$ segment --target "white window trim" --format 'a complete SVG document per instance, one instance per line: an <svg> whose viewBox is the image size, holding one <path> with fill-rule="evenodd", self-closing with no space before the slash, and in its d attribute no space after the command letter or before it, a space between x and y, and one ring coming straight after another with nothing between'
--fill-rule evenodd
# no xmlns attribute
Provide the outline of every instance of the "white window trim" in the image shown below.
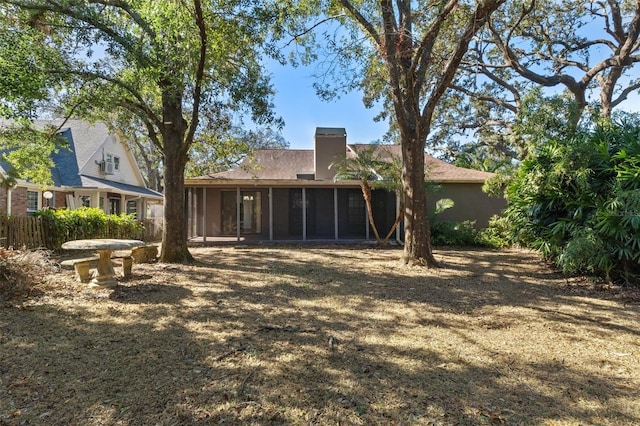
<svg viewBox="0 0 640 426"><path fill-rule="evenodd" d="M26 211L28 215L30 213L35 213L40 210L42 209L42 195L41 191L37 190L35 190L27 189ZM29 208L29 193L36 193L37 195L37 209L33 210Z"/></svg>

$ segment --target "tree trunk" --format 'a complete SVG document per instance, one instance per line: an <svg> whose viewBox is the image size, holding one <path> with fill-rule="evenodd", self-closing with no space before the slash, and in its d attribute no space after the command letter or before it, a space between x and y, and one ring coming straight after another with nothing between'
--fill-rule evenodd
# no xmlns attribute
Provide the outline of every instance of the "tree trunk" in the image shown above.
<svg viewBox="0 0 640 426"><path fill-rule="evenodd" d="M363 195L366 205L370 225L374 233L376 241L379 246L381 244L381 240L376 226L374 220L372 208L371 192L371 188L368 183L362 182L361 187Z"/></svg>
<svg viewBox="0 0 640 426"><path fill-rule="evenodd" d="M616 89L616 85L622 74L623 68L618 66L616 67L612 67L608 75L600 78L600 86L601 90L600 95L600 102L601 106L600 115L603 118L610 118L612 113L612 106L614 90Z"/></svg>
<svg viewBox="0 0 640 426"><path fill-rule="evenodd" d="M401 210L399 211L397 216L390 230L383 240L381 244L385 245L389 242L388 241L396 229L398 227L404 216L404 210L403 212L404 207L401 207Z"/></svg>
<svg viewBox="0 0 640 426"><path fill-rule="evenodd" d="M425 171L424 166L424 142L420 141L415 135L411 140L402 140L403 169L402 177L405 201L404 210L405 231L404 252L404 263L412 265L420 265L430 267L437 267L438 265L433 255L432 251L426 201L426 192L424 182Z"/></svg>
<svg viewBox="0 0 640 426"><path fill-rule="evenodd" d="M184 139L186 131L186 122L182 115L181 96L173 96L169 93L163 93L163 127L162 132L164 148L164 178L165 182L164 189L164 223L160 261L168 263L180 263L194 260L187 248L187 227L184 188L184 172L188 154L184 148Z"/></svg>

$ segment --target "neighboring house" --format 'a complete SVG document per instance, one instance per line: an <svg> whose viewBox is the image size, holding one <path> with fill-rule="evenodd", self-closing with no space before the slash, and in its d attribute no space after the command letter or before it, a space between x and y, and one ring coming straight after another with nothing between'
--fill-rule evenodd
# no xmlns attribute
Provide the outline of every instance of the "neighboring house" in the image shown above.
<svg viewBox="0 0 640 426"><path fill-rule="evenodd" d="M226 237L231 239L282 240L301 240L318 239L329 240L370 238L370 232L364 199L357 181L334 181L335 171L329 168L330 164L348 155L355 155L367 145L347 145L345 128L316 128L315 150L294 150L286 149L258 150L234 170L185 180L189 224L188 235L192 240L205 241ZM428 194L429 210L439 198L452 198L456 205L441 215L442 220L475 220L478 227L485 227L493 214L499 213L505 204L504 200L487 196L481 188L490 173L456 167L425 154L425 162L429 178L440 185L441 190L434 194ZM394 223L399 206L395 194L376 189L373 193L374 219L381 234L385 235ZM385 155L400 155L399 146L378 145Z"/></svg>
<svg viewBox="0 0 640 426"><path fill-rule="evenodd" d="M130 151L117 136L111 134L104 123L91 124L83 121L69 120L60 128L60 135L68 141L68 147L63 147L51 157L55 165L51 172L54 185L47 188L19 179L13 188L0 187L0 211L15 216L28 216L44 208L61 208L76 209L84 206L100 208L108 214L130 213L141 219L161 215L163 196L159 193L146 188L142 176ZM10 164L0 160L0 173L6 176ZM52 121L35 121L36 127L42 127L48 124L60 124Z"/></svg>

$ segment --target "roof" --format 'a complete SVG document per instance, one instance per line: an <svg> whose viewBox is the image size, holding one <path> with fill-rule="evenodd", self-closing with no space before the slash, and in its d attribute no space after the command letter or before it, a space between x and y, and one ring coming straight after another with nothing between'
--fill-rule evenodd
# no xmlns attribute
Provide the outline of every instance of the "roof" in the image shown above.
<svg viewBox="0 0 640 426"><path fill-rule="evenodd" d="M222 183L233 181L250 181L254 184L264 181L300 181L298 175L314 173L314 150L266 149L264 150L257 150L238 167L228 171L193 178L191 181L214 181ZM425 165L429 179L436 182L475 183L483 183L495 174L455 166L445 162L425 153ZM350 155L355 155L362 150L372 147L379 151L380 158L401 157L400 145L347 144Z"/></svg>
<svg viewBox="0 0 640 426"><path fill-rule="evenodd" d="M201 180L296 180L298 174L314 173L314 159L313 150L269 149L263 150L256 150L251 156L246 158L239 167L231 170L195 178Z"/></svg>
<svg viewBox="0 0 640 426"><path fill-rule="evenodd" d="M154 198L158 200L162 200L164 196L160 193L147 188L137 186L95 177L92 177L84 175L80 175L81 182L81 186L88 189L92 188L117 191L117 192L124 193L131 195L143 196L147 198Z"/></svg>
<svg viewBox="0 0 640 426"><path fill-rule="evenodd" d="M91 160L96 152L108 141L113 137L106 124L101 122L91 123L80 120L34 120L33 126L40 129L52 125L60 128L59 133L67 142L69 146L61 147L50 156L55 165L50 172L55 187L62 187L112 190L118 192L162 200L162 194L144 187L79 174L81 169ZM9 166L5 163L0 165L6 170ZM5 125L10 123L4 121Z"/></svg>
<svg viewBox="0 0 640 426"><path fill-rule="evenodd" d="M424 158L427 177L431 180L437 182L466 182L464 183L477 182L482 183L495 175L491 173L477 170L459 167L451 164L425 153ZM393 157L401 158L401 145L382 145L360 144L350 144L349 146L355 153L374 146L379 153L379 158L384 159L389 159Z"/></svg>

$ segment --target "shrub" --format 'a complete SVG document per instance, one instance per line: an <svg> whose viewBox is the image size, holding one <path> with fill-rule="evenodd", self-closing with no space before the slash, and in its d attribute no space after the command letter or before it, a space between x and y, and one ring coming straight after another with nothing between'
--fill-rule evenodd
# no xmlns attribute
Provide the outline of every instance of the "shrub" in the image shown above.
<svg viewBox="0 0 640 426"><path fill-rule="evenodd" d="M549 139L523 161L520 171L506 189L508 204L505 215L511 227L514 241L540 251L546 257L554 261L567 273L589 273L608 280L618 279L630 282L640 276L640 122L601 123L591 130L581 132L566 140Z"/></svg>
<svg viewBox="0 0 640 426"><path fill-rule="evenodd" d="M0 301L4 301L31 294L34 287L45 282L47 277L56 271L56 268L49 258L49 252L41 250L36 251L8 250L0 248Z"/></svg>
<svg viewBox="0 0 640 426"><path fill-rule="evenodd" d="M490 219L487 227L478 232L476 239L477 244L481 246L498 249L509 247L513 245L513 242L511 238L511 228L507 218L494 215Z"/></svg>
<svg viewBox="0 0 640 426"><path fill-rule="evenodd" d="M119 238L142 239L144 232L144 226L136 220L134 216L125 214L117 215L106 215L102 210L95 208L83 208L75 210L44 210L37 213L44 221L47 247L56 250L66 241L78 239L95 238Z"/></svg>
<svg viewBox="0 0 640 426"><path fill-rule="evenodd" d="M431 224L431 232L432 244L435 246L471 246L476 245L476 238L477 232L474 226L474 221L453 222L451 221L436 221Z"/></svg>

